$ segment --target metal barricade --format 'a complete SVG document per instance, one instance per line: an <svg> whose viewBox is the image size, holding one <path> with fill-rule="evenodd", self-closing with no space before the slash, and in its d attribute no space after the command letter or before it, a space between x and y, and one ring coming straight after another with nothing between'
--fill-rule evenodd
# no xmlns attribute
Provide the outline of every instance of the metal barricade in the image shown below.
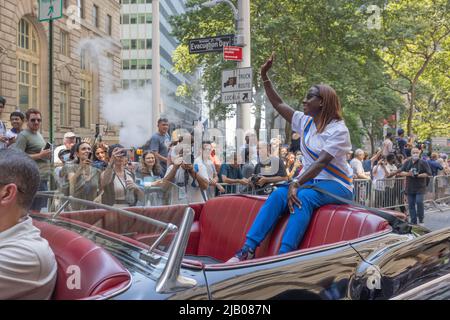
<svg viewBox="0 0 450 320"><path fill-rule="evenodd" d="M393 209L397 207L403 208L406 204L405 192L406 186L406 177L397 177L399 178L394 178L378 179L373 181L373 190L372 197L371 206L375 208L386 208Z"/></svg>
<svg viewBox="0 0 450 320"><path fill-rule="evenodd" d="M353 201L359 204L369 206L371 205L372 194L372 181L367 179L356 179L353 181L354 185L354 197Z"/></svg>
<svg viewBox="0 0 450 320"><path fill-rule="evenodd" d="M450 175L439 175L441 176L437 176L433 177L433 181L429 184L432 184L434 189L433 199L435 203L442 204L450 204Z"/></svg>

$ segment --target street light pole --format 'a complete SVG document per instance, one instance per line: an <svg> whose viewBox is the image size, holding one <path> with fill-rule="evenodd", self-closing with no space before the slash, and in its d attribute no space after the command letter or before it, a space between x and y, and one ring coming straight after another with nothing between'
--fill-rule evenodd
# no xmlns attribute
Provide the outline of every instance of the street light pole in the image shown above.
<svg viewBox="0 0 450 320"><path fill-rule="evenodd" d="M251 67L251 47L250 24L250 0L238 0L238 7L239 17L238 26L236 26L238 36L242 37L243 43L243 57L242 61L238 64L238 68L244 68ZM250 118L251 103L244 103L242 104L238 104L237 113L237 128L241 128L245 132L250 129Z"/></svg>
<svg viewBox="0 0 450 320"><path fill-rule="evenodd" d="M159 4L159 0L153 0L152 3L152 109L151 124L152 132L155 132L156 125L161 113L160 90L160 31Z"/></svg>
<svg viewBox="0 0 450 320"><path fill-rule="evenodd" d="M202 3L202 6L207 7L213 7L221 3L226 3L232 9L235 21L235 26L236 32L234 45L243 47L243 60L237 64L237 68L242 68L251 67L251 47L250 24L250 0L238 0L238 8L236 8L232 2L228 0L213 0ZM250 127L250 113L251 103L245 103L243 104L237 104L236 117L236 128L242 129L246 132Z"/></svg>

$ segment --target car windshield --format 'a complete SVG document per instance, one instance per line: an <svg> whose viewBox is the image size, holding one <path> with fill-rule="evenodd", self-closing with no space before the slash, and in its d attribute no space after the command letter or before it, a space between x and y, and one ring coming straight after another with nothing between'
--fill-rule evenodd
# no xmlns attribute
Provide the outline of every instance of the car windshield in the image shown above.
<svg viewBox="0 0 450 320"><path fill-rule="evenodd" d="M193 201L192 194L175 184L161 180L149 179L134 179L132 172L125 171L127 176L133 177L134 181L125 181L125 187L121 183L120 173L114 174L109 184L104 188L98 188L104 178L103 173L93 167L84 168L74 164L57 167L41 173L41 187L34 201L30 214L39 226L50 224L79 234L105 249L125 264L128 260L132 265L141 264L144 268L149 268L155 276L159 276L165 266L170 251L189 203ZM100 194L98 189L104 189ZM59 237L57 232L54 237Z"/></svg>

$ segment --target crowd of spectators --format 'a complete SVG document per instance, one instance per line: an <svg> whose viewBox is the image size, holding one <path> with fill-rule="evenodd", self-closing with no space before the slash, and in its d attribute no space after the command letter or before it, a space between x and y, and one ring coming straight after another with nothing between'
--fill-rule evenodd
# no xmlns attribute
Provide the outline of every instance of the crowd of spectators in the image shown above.
<svg viewBox="0 0 450 320"><path fill-rule="evenodd" d="M38 190L48 190L49 176L44 174L52 159L51 171L59 189L63 194L111 205L120 206L145 205L145 187L164 187L176 185L182 194L173 195L173 201L189 196L191 201L204 201L219 194L230 193L238 193L269 194L275 184L291 180L299 175L303 167L300 146L301 138L297 132L293 133L289 144L284 144L278 137L267 142L256 142L256 138L247 136L243 145L225 154L220 154L214 142L202 141L200 154L194 154L193 147L189 152L183 144L183 136L175 131L169 136L169 120L164 118L158 120L158 130L141 149L141 153L130 150L118 144L108 146L100 140L80 137L73 132L66 132L63 137L63 143L55 148L49 146L39 132L42 121L40 112L32 108L24 114L18 110L10 114L11 129L7 130L6 124L0 121L0 148L17 148L28 154L38 165L41 170L41 184ZM371 156L364 150L358 149L348 154L349 165L353 170L353 181L370 181L374 189L377 203L390 196L389 192L396 187L397 182L389 179L402 176L406 170L410 175L416 161L411 162L413 150L419 153L418 175L427 172L427 183L432 176L450 175L450 168L447 153L428 152L427 145L416 143L412 137L405 139L404 132L401 128L395 137L391 133L387 134L379 149ZM42 208L46 203L36 200L32 207L34 209ZM0 113L6 101L0 99ZM83 206L72 205L73 209L79 209ZM423 191L423 187L418 187L419 193ZM412 179L408 184L415 185Z"/></svg>

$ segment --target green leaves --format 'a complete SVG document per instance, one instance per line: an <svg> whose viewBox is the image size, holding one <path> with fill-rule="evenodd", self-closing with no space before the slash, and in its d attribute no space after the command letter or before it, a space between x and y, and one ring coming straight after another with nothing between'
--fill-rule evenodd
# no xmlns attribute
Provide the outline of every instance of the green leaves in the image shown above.
<svg viewBox="0 0 450 320"><path fill-rule="evenodd" d="M449 76L450 64L450 2L446 0L399 0L395 1L373 0L369 2L361 0L281 0L275 1L251 0L251 41L252 63L254 70L254 84L257 89L262 87L258 69L270 55L272 51L276 51L276 60L271 75L277 89L285 101L291 102L294 107L300 107L305 93L311 85L318 83L328 83L336 89L344 107L344 115L352 133L352 140L355 147L360 146L362 133L373 139L382 136L382 122L398 110L403 114L403 119L407 119L410 112L418 111L409 121L408 127L419 129L419 122L430 127L430 121L441 123L442 118L429 112L439 112L446 116L449 106L450 80ZM174 33L183 44L174 53L175 68L177 72L190 73L200 68L202 74L201 82L207 101L212 107L211 115L222 119L233 114L233 109L220 103L220 77L222 69L235 68L235 63L223 61L220 53L189 55L186 45L189 39L230 33L234 33L234 23L231 11L226 5L218 5L213 8L204 8L186 13L172 19ZM437 111L427 110L430 96L438 100ZM371 19L381 19L380 29L369 27ZM187 4L188 9L197 6L205 0L190 0ZM379 5L380 18L375 16L376 12L368 10L372 5ZM256 99L255 103L258 110L265 99ZM189 90L185 88L179 90L179 95L187 94ZM442 129L432 129L431 134L441 133ZM411 99L413 88L419 92Z"/></svg>

